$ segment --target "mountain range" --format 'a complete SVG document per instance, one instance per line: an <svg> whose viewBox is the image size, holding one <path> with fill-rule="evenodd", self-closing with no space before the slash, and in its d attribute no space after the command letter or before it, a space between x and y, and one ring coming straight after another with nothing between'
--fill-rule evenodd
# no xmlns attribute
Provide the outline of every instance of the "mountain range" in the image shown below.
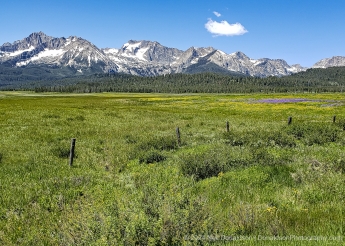
<svg viewBox="0 0 345 246"><path fill-rule="evenodd" d="M0 81L6 81L6 78L22 80L39 77L43 79L48 78L59 78L68 76L85 75L96 73L122 73L143 76L152 76L177 73L194 73L210 71L227 74L238 74L261 77L290 75L308 69L297 64L289 65L285 60L262 58L253 60L240 51L229 54L212 47L200 48L192 47L184 51L174 48L166 47L157 42L149 41L140 41L130 40L120 48L99 48L90 42L82 38L74 36L58 38L48 36L42 32L34 33L23 39L12 43L6 43L0 46L0 76ZM332 66L345 66L345 57L339 56L318 61L313 67L318 68L324 68Z"/></svg>

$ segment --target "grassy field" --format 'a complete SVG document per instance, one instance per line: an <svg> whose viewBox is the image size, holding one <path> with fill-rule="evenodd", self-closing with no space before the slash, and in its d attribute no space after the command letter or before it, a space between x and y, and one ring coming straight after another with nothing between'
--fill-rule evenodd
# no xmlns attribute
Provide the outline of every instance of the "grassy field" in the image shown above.
<svg viewBox="0 0 345 246"><path fill-rule="evenodd" d="M345 112L345 98L343 94L274 94L226 95L204 94L177 95L161 94L40 94L28 92L0 92L0 245L259 245L343 245L344 226ZM71 138L76 138L76 156L73 167L69 167L68 160ZM180 127L181 145L177 145L175 128ZM288 116L292 116L292 125L287 124ZM226 132L226 120L230 125L230 132ZM333 124L333 115L338 116Z"/></svg>

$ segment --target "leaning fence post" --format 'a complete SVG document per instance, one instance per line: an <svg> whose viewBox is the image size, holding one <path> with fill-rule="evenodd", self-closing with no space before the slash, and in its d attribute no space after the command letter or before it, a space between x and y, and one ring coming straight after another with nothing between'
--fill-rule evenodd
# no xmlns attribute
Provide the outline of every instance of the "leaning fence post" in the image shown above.
<svg viewBox="0 0 345 246"><path fill-rule="evenodd" d="M292 122L292 118L291 115L288 119L288 124L289 126Z"/></svg>
<svg viewBox="0 0 345 246"><path fill-rule="evenodd" d="M180 130L178 126L176 129L176 131L177 143L179 147L181 145L181 141Z"/></svg>
<svg viewBox="0 0 345 246"><path fill-rule="evenodd" d="M336 121L336 115L334 115L333 118L333 123L337 122Z"/></svg>
<svg viewBox="0 0 345 246"><path fill-rule="evenodd" d="M71 145L69 159L69 166L72 166L73 164L74 152L76 139L74 137L71 141Z"/></svg>
<svg viewBox="0 0 345 246"><path fill-rule="evenodd" d="M230 129L229 126L229 121L226 121L226 130L228 133Z"/></svg>

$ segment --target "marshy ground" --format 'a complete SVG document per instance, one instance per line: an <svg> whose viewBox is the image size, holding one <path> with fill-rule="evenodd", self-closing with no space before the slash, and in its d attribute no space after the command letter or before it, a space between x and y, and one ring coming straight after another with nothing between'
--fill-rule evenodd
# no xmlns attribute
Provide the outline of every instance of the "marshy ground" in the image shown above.
<svg viewBox="0 0 345 246"><path fill-rule="evenodd" d="M241 239L242 245L313 245L318 244L343 245L345 183L344 179L345 157L345 99L343 94L252 94L244 95L198 94L179 95L169 94L128 94L112 93L90 94L66 94L19 92L0 92L0 245L203 245L232 244ZM76 157L72 168L67 165L71 138L76 138ZM180 127L181 145L177 144L175 128ZM226 132L226 120L230 126L230 131ZM293 124L286 124L291 115Z"/></svg>

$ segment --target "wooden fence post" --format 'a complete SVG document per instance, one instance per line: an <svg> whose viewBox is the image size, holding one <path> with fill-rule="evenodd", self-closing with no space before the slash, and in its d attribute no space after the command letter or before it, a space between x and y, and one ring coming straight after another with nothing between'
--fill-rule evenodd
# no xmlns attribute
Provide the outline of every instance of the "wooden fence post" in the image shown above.
<svg viewBox="0 0 345 246"><path fill-rule="evenodd" d="M177 143L179 147L181 145L181 141L180 130L178 126L176 129L176 131Z"/></svg>
<svg viewBox="0 0 345 246"><path fill-rule="evenodd" d="M226 130L228 133L230 129L229 126L229 121L226 121Z"/></svg>
<svg viewBox="0 0 345 246"><path fill-rule="evenodd" d="M76 140L74 137L71 141L70 155L69 158L69 166L72 166L73 164L73 160L74 156L75 144Z"/></svg>
<svg viewBox="0 0 345 246"><path fill-rule="evenodd" d="M289 126L292 122L292 118L291 115L288 119L288 124Z"/></svg>

